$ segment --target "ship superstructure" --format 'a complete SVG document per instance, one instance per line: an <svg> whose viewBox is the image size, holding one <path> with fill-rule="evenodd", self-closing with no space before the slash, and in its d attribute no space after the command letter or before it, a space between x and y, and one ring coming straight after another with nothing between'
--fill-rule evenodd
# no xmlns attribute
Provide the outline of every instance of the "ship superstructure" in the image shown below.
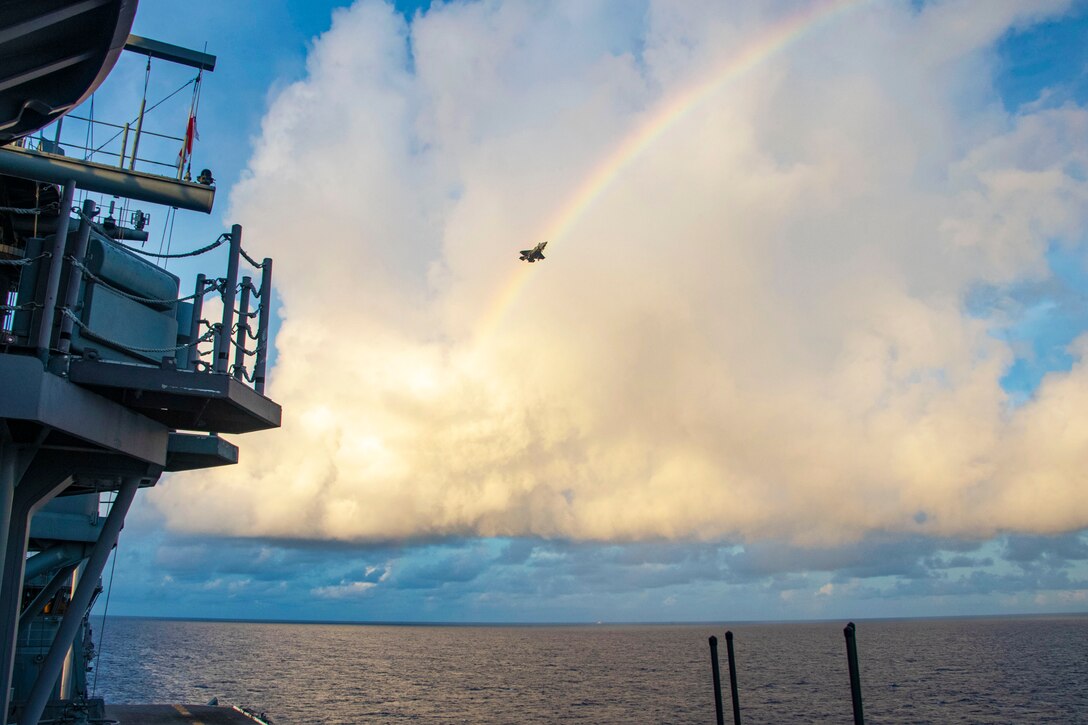
<svg viewBox="0 0 1088 725"><path fill-rule="evenodd" d="M209 213L215 196L214 180L206 169L192 182L186 165L195 123L179 138L178 160L153 161L140 154L141 138L150 138L142 103L136 123L112 124L112 145L79 149L65 142L59 126L103 81L121 52L132 52L205 72L214 69L214 56L130 35L137 0L0 0L0 563L0 709L5 723L88 722L105 718L104 703L89 692L87 675L96 654L88 615L101 589L101 575L138 489L154 485L164 473L236 464L239 449L221 436L278 427L281 408L265 395L271 304L272 260L247 254L238 224L217 238L176 253L153 252L147 245L147 214L129 205L143 203ZM226 269L198 275L191 290L161 264L165 259L227 248ZM222 313L206 320L204 301L221 300ZM151 711L129 710L134 722L154 722ZM204 721L227 721L229 709L204 716Z"/></svg>

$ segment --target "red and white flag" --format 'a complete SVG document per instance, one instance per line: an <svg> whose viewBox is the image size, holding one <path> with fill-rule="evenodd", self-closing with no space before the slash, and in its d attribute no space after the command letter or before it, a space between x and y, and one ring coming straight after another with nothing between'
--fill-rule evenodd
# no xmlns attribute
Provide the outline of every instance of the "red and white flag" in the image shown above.
<svg viewBox="0 0 1088 725"><path fill-rule="evenodd" d="M199 139L196 127L196 116L191 114L188 119L183 146L179 152L178 161L179 167L184 165L191 155L194 138Z"/></svg>

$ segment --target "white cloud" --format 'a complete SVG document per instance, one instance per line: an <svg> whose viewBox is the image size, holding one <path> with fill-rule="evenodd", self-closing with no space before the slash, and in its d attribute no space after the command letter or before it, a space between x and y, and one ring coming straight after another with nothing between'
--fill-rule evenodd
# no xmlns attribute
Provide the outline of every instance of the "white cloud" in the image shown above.
<svg viewBox="0 0 1088 725"><path fill-rule="evenodd" d="M1000 385L1013 351L989 332L1000 320L966 314L963 301L974 286L1045 277L1047 245L1083 243L1088 186L1072 167L1088 161L1088 112L1073 105L1007 117L990 88L991 45L1007 28L1068 5L1062 2L931 3L915 14L903 3L863 3L807 33L679 118L635 157L549 246L547 262L520 267L515 255L556 222L594 170L693 81L708 79L780 23L762 3L703 6L652 3L645 16L614 24L614 7L578 2L533 5L487 1L436 6L410 26L380 2L364 2L337 14L332 29L314 44L306 79L289 87L271 105L248 177L231 197L253 246L274 257L283 319L269 391L285 408L283 429L245 437L239 467L175 477L154 496L172 528L257 536L377 540L454 535L531 535L609 540L733 537L833 544L879 530L982 536L1001 530L1053 532L1088 526L1088 497L1082 496L1088 378L1080 344L1072 371L1047 375L1034 399L1014 409Z"/></svg>
<svg viewBox="0 0 1088 725"><path fill-rule="evenodd" d="M314 588L311 592L314 596L327 599L337 599L354 598L369 593L377 584L373 582L361 581L355 581L353 582L341 582L340 584Z"/></svg>

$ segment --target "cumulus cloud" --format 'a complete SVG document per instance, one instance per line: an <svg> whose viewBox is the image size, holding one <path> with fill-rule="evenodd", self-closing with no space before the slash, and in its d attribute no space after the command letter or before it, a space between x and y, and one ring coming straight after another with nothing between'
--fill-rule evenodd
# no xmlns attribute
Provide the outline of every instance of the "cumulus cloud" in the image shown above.
<svg viewBox="0 0 1088 725"><path fill-rule="evenodd" d="M614 541L685 539L836 545L876 532L981 538L1002 531L1048 534L1088 527L1084 466L1088 442L1088 337L1070 347L1071 368L1047 374L1029 400L1014 403L1000 384L1017 352L997 331L1014 323L1008 305L967 305L973 292L1048 279L1047 250L1062 246L1081 260L1088 203L1088 110L1074 105L1028 107L1010 116L993 90L994 44L1005 32L1062 12L1069 2L1030 0L863 3L826 17L742 74L724 72L812 3L459 2L438 5L409 23L383 3L368 0L336 13L332 28L313 43L305 79L284 89L270 105L246 179L232 191L233 217L244 220L250 245L275 258L282 322L268 391L285 407L283 429L245 437L242 463L230 469L176 476L153 497L172 529L246 536L374 541L455 536L525 536ZM634 154L616 155L693 87L714 88ZM556 229L542 264L524 266L515 255ZM345 580L322 595L362 593L369 581ZM588 179L618 157L617 172L586 193Z"/></svg>

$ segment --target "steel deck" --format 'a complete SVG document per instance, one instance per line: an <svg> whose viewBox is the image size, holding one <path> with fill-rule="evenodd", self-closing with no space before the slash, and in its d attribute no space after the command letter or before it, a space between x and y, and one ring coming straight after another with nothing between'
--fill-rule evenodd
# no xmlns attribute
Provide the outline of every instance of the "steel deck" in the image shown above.
<svg viewBox="0 0 1088 725"><path fill-rule="evenodd" d="M105 710L106 718L118 721L122 725L253 725L257 721L238 711L228 707L202 705L154 704L152 705L106 705Z"/></svg>

